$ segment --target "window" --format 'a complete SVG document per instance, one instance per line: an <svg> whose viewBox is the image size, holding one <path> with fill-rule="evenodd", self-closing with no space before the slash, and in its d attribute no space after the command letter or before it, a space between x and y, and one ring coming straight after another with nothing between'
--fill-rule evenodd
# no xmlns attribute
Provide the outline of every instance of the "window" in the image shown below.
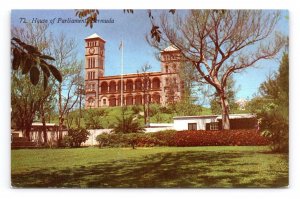
<svg viewBox="0 0 300 199"><path fill-rule="evenodd" d="M106 99L103 99L103 105L106 105Z"/></svg>
<svg viewBox="0 0 300 199"><path fill-rule="evenodd" d="M188 123L188 130L197 130L197 123Z"/></svg>
<svg viewBox="0 0 300 199"><path fill-rule="evenodd" d="M210 130L219 130L218 124L220 123L217 122L211 122L210 125Z"/></svg>

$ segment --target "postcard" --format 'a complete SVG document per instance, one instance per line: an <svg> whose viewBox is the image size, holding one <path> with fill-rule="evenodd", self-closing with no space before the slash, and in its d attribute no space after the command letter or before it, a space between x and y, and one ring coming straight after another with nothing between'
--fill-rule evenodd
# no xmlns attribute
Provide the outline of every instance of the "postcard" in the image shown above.
<svg viewBox="0 0 300 199"><path fill-rule="evenodd" d="M181 10L177 9L155 10L98 10L12 10L11 16L11 185L15 188L268 188L287 187L289 183L289 16L288 10Z"/></svg>

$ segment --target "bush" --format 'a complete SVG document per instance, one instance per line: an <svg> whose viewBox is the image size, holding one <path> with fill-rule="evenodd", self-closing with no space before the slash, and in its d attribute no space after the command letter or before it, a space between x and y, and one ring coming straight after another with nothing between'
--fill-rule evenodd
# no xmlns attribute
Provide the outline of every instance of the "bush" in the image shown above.
<svg viewBox="0 0 300 199"><path fill-rule="evenodd" d="M145 131L145 128L136 120L138 119L133 117L135 116L131 115L129 116L123 118L125 119L123 119L119 117L118 116L117 121L113 129L114 134L115 133L122 134L137 133L141 133Z"/></svg>
<svg viewBox="0 0 300 199"><path fill-rule="evenodd" d="M268 145L269 143L268 139L264 137L259 134L254 130L234 130L212 131L180 131L175 133L172 141L170 146L255 146Z"/></svg>
<svg viewBox="0 0 300 199"><path fill-rule="evenodd" d="M99 146L100 148L105 147L129 147L129 146L135 149L135 147L139 141L143 134L134 133L126 134L117 134L113 133L109 134L108 133L104 133L97 136L96 139L99 143Z"/></svg>
<svg viewBox="0 0 300 199"><path fill-rule="evenodd" d="M98 141L100 149L102 147L127 147L126 140L125 142L123 134L108 133L105 133L101 134L96 137L96 141Z"/></svg>
<svg viewBox="0 0 300 199"><path fill-rule="evenodd" d="M74 147L80 147L81 143L85 142L90 134L86 129L82 128L74 129L70 128L68 131L68 135L64 137L64 140L65 146Z"/></svg>
<svg viewBox="0 0 300 199"><path fill-rule="evenodd" d="M135 148L135 146L142 147L167 146L176 146L180 147L197 146L260 146L269 145L270 141L266 138L257 133L255 129L250 130L237 130L215 131L179 131L177 132L173 130L162 131L154 133L138 134L133 133L129 134L102 134L96 137L101 147L105 146L112 147L130 147Z"/></svg>
<svg viewBox="0 0 300 199"><path fill-rule="evenodd" d="M287 153L289 149L289 130L288 117L281 113L284 112L277 109L273 109L268 111L263 112L259 115L261 118L261 122L260 127L262 130L262 135L266 137L270 140L271 144L270 146L272 151L275 152L283 152Z"/></svg>

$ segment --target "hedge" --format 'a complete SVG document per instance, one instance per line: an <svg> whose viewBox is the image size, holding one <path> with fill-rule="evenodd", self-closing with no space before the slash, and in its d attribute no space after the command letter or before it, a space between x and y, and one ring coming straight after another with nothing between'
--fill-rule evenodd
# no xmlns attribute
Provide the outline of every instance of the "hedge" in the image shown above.
<svg viewBox="0 0 300 199"><path fill-rule="evenodd" d="M165 146L176 146L180 147L197 146L261 146L270 144L269 140L265 137L262 136L254 130L235 130L213 131L201 131L203 130L195 131L164 131L153 133L148 133L140 134L136 137L135 135L135 146L142 147ZM101 146L116 147L125 147L131 145L127 142L133 134L102 134L97 137L97 140Z"/></svg>

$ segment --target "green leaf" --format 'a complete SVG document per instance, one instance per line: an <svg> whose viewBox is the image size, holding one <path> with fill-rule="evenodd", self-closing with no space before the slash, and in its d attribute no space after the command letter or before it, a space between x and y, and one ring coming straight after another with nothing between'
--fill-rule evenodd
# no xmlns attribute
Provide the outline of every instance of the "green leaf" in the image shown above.
<svg viewBox="0 0 300 199"><path fill-rule="evenodd" d="M30 74L30 80L33 85L37 85L39 81L39 78L40 72L36 66L32 66L34 67L31 67Z"/></svg>
<svg viewBox="0 0 300 199"><path fill-rule="evenodd" d="M56 79L57 80L60 82L62 82L62 78L61 74L57 69L57 68L52 65L49 64L48 67L53 75Z"/></svg>

